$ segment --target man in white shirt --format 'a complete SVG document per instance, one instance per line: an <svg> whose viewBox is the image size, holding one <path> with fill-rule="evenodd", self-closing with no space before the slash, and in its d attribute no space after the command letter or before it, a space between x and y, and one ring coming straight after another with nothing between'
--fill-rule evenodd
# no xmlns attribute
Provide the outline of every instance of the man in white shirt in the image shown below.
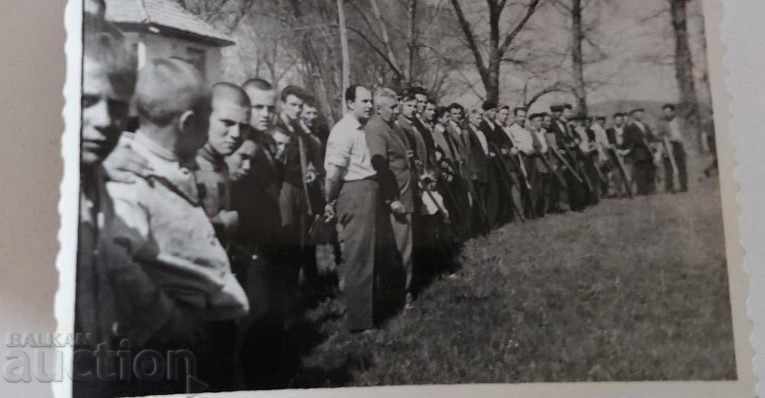
<svg viewBox="0 0 765 398"><path fill-rule="evenodd" d="M673 176L679 178L680 192L687 192L688 188L687 165L687 159L685 148L685 142L683 134L683 121L676 114L676 107L672 104L666 104L662 107L665 118L663 126L659 129L659 137L662 141L664 145L663 158L663 164L665 171L665 188L666 192L675 192L675 188ZM675 168L678 175L674 176Z"/></svg>
<svg viewBox="0 0 765 398"><path fill-rule="evenodd" d="M344 293L347 309L347 328L354 333L374 328L374 280L376 268L375 257L380 238L377 227L385 215L382 209L376 172L372 166L363 126L370 118L373 106L371 92L363 86L351 85L345 92L346 105L350 111L332 128L328 139L325 160L326 179L325 190L325 218L329 219L337 217L338 223L338 233L342 251L343 263L341 267Z"/></svg>
<svg viewBox="0 0 765 398"><path fill-rule="evenodd" d="M522 185L521 191L524 211L524 216L528 219L535 218L535 213L534 204L536 201L534 195L536 192L534 186L537 180L536 162L531 158L536 152L534 146L534 140L531 133L526 127L527 110L523 107L516 107L513 111L514 121L505 131L512 142L514 147L518 152L515 156L518 167Z"/></svg>

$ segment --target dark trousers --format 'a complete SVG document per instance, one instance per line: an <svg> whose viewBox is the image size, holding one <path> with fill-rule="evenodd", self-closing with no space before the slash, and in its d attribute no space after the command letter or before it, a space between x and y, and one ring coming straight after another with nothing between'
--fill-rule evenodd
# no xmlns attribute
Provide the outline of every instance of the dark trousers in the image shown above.
<svg viewBox="0 0 765 398"><path fill-rule="evenodd" d="M672 152L677 166L678 172L679 187L682 192L686 192L688 188L687 165L686 152L682 143L680 142L671 141ZM663 160L665 173L665 188L666 192L674 192L675 188L674 183L672 164L668 156L665 156Z"/></svg>
<svg viewBox="0 0 765 398"><path fill-rule="evenodd" d="M598 204L601 196L601 182L597 162L597 153L593 153L584 158L583 163L583 169L585 172L586 177L590 182L590 186L588 198L588 205L594 205Z"/></svg>
<svg viewBox="0 0 765 398"><path fill-rule="evenodd" d="M347 308L347 326L351 331L369 329L374 327L374 289L376 260L378 255L377 251L380 246L378 237L381 214L381 207L379 201L379 186L377 181L369 179L345 182L342 187L337 201L338 235L341 244L342 260L341 271L344 282L344 296ZM387 216L383 221L388 222Z"/></svg>
<svg viewBox="0 0 765 398"><path fill-rule="evenodd" d="M553 190L557 181L555 175L551 173L545 172L544 173L540 172L534 187L535 191L535 212L538 217L544 217L551 208L553 204L552 200L553 198Z"/></svg>
<svg viewBox="0 0 765 398"><path fill-rule="evenodd" d="M633 171L633 179L636 186L637 195L647 195L654 194L656 189L655 179L656 173L655 165L650 161L637 162L634 164Z"/></svg>
<svg viewBox="0 0 765 398"><path fill-rule="evenodd" d="M487 233L490 229L488 206L488 198L489 186L485 181L473 180L473 185L475 194L473 210L474 216L473 215L474 223L474 231L481 234Z"/></svg>
<svg viewBox="0 0 765 398"><path fill-rule="evenodd" d="M528 187L524 184L522 191L522 197L524 217L527 219L531 219L536 217L535 204L537 200L536 200L538 177L536 166L533 158L524 156L521 160L526 171L525 179L528 183Z"/></svg>

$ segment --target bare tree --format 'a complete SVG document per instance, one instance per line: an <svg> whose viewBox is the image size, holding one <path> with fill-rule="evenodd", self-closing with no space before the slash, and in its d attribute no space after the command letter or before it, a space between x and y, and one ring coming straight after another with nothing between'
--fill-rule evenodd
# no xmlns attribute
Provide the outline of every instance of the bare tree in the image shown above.
<svg viewBox="0 0 765 398"><path fill-rule="evenodd" d="M507 52L513 42L523 30L538 8L541 0L531 0L523 5L523 11L520 18L516 21L510 30L502 35L500 23L503 13L509 6L507 0L487 0L488 9L489 31L488 46L485 57L481 50L475 27L467 17L459 0L450 0L453 7L468 47L474 58L474 63L485 89L487 100L496 102L499 98L500 78L500 69Z"/></svg>
<svg viewBox="0 0 765 398"><path fill-rule="evenodd" d="M681 115L687 120L692 131L696 133L699 147L701 149L701 133L699 115L699 106L693 73L694 65L689 41L688 24L688 14L687 5L690 0L668 0L670 6L671 22L673 30L675 42L675 50L674 54L675 62L675 76L677 81L680 97L679 105L678 107Z"/></svg>

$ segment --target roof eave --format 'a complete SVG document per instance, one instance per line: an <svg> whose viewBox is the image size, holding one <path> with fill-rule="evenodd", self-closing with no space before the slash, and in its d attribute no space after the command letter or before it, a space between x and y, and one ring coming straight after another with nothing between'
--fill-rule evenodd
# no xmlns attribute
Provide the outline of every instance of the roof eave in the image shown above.
<svg viewBox="0 0 765 398"><path fill-rule="evenodd" d="M164 25L153 23L148 24L144 23L125 22L113 21L119 28L128 31L134 31L168 36L212 45L218 47L227 47L237 44L232 40L227 38L204 35ZM154 31L156 28L159 32Z"/></svg>

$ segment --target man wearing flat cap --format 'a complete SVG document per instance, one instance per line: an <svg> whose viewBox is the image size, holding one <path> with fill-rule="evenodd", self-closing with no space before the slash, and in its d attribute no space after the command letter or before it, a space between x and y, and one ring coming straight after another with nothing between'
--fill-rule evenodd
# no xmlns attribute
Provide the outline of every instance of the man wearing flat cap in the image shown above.
<svg viewBox="0 0 765 398"><path fill-rule="evenodd" d="M583 181L584 176L578 164L578 157L575 150L577 144L574 136L569 126L569 119L572 115L573 111L573 107L569 104L551 106L552 120L549 132L555 136L557 146L560 148L559 154L564 157L571 169L567 168L564 174L567 184L567 195L570 209L576 211L581 211L586 207L587 197L587 189Z"/></svg>
<svg viewBox="0 0 765 398"><path fill-rule="evenodd" d="M631 196L632 188L632 164L629 155L629 150L625 144L625 124L626 116L623 112L618 112L613 115L613 125L606 130L610 158L613 164L616 168L616 172L611 173L611 182L612 192L618 197Z"/></svg>
<svg viewBox="0 0 765 398"><path fill-rule="evenodd" d="M638 195L647 195L655 193L655 187L656 167L654 163L654 157L652 145L655 139L653 133L649 127L644 121L644 108L637 108L630 111L631 122L626 126L624 133L625 146L630 152L629 156L633 167L633 177Z"/></svg>

